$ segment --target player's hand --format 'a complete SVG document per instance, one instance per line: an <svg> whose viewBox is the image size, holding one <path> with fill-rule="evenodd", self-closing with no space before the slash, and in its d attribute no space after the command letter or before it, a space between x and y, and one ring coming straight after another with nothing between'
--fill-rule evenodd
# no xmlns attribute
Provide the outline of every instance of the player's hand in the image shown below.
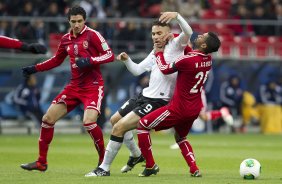
<svg viewBox="0 0 282 184"><path fill-rule="evenodd" d="M33 52L31 53L38 54L45 54L47 52L47 48L43 45L39 43L30 43L32 44L23 43L22 47L21 48L22 51Z"/></svg>
<svg viewBox="0 0 282 184"><path fill-rule="evenodd" d="M164 47L160 47L155 44L154 45L154 52L155 54L159 52L163 52L164 51Z"/></svg>
<svg viewBox="0 0 282 184"><path fill-rule="evenodd" d="M75 61L76 61L76 65L80 68L82 68L80 69L88 67L92 66L92 64L90 60L90 58L76 58Z"/></svg>
<svg viewBox="0 0 282 184"><path fill-rule="evenodd" d="M31 65L31 66L24 67L22 68L22 72L24 77L28 77L32 74L36 73L37 71L35 65Z"/></svg>
<svg viewBox="0 0 282 184"><path fill-rule="evenodd" d="M163 41L166 43L173 39L174 39L174 37L173 33L169 33L167 34L163 37Z"/></svg>
<svg viewBox="0 0 282 184"><path fill-rule="evenodd" d="M129 56L128 57L127 53L123 52L119 54L116 59L120 61L124 61L123 62L127 60L128 60Z"/></svg>
<svg viewBox="0 0 282 184"><path fill-rule="evenodd" d="M160 15L159 21L163 23L169 23L171 20L176 18L178 14L177 12L161 12L161 17Z"/></svg>

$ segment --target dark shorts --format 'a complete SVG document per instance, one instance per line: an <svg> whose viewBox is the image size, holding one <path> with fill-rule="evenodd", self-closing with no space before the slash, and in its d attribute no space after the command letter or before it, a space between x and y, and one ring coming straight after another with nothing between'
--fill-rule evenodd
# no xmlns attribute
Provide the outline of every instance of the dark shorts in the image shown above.
<svg viewBox="0 0 282 184"><path fill-rule="evenodd" d="M122 105L122 106L118 111L122 117L123 117L132 111L136 113L137 115L141 117L141 118L159 108L168 104L168 102L164 100L160 99L154 99L145 97L141 94L140 94L134 98L130 99Z"/></svg>

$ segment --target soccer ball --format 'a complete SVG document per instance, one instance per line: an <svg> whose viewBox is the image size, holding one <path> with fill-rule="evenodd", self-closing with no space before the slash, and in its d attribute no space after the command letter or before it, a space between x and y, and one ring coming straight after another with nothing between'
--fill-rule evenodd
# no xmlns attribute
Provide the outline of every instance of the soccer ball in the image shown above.
<svg viewBox="0 0 282 184"><path fill-rule="evenodd" d="M243 160L241 164L240 165L240 173L241 177L243 177L245 179L254 179L258 178L261 172L261 166L259 162L256 159L250 158Z"/></svg>

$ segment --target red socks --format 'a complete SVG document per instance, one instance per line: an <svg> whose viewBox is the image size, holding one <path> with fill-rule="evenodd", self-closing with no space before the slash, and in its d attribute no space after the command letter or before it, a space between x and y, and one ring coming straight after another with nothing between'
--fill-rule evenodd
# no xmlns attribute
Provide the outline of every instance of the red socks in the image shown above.
<svg viewBox="0 0 282 184"><path fill-rule="evenodd" d="M54 132L54 126L55 125L51 124L45 122L42 122L41 127L39 139L38 144L39 142L39 155L38 162L42 163L43 164L47 164L47 156L49 145L51 142L53 138Z"/></svg>
<svg viewBox="0 0 282 184"><path fill-rule="evenodd" d="M98 165L100 165L102 162L104 157L105 149L104 145L103 134L101 128L96 124L98 123L94 122L92 123L84 124L84 126L87 131L93 140L97 151L99 155L99 161Z"/></svg>
<svg viewBox="0 0 282 184"><path fill-rule="evenodd" d="M142 153L142 154L146 161L146 168L152 168L155 164L155 162L152 153L151 146L151 140L150 135L148 130L143 130L137 129L137 134L139 142L138 143L140 149Z"/></svg>
<svg viewBox="0 0 282 184"><path fill-rule="evenodd" d="M215 110L207 112L208 116L208 120L215 120L221 117L222 117L222 115L220 111L218 110Z"/></svg>
<svg viewBox="0 0 282 184"><path fill-rule="evenodd" d="M190 168L190 172L193 173L197 170L198 170L198 167L196 166L196 162L193 151L192 147L189 142L185 139L179 142L178 143L179 147L181 150L181 152L185 160L189 166Z"/></svg>

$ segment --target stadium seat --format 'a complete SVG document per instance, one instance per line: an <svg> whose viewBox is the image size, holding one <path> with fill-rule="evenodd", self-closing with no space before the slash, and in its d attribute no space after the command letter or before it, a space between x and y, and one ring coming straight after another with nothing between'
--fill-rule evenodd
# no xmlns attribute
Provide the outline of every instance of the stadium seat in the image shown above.
<svg viewBox="0 0 282 184"><path fill-rule="evenodd" d="M221 41L221 46L219 50L219 55L221 55L223 57L230 57L234 55L234 52L232 44L233 46L234 44L233 35L220 35L219 37Z"/></svg>
<svg viewBox="0 0 282 184"><path fill-rule="evenodd" d="M234 37L235 47L236 51L235 52L236 56L239 56L240 58L253 57L254 57L254 45L251 41L251 37L237 36Z"/></svg>
<svg viewBox="0 0 282 184"><path fill-rule="evenodd" d="M251 41L254 46L254 53L256 57L260 58L264 58L270 56L269 51L269 46L268 37L266 36L253 36L252 38L251 36Z"/></svg>

